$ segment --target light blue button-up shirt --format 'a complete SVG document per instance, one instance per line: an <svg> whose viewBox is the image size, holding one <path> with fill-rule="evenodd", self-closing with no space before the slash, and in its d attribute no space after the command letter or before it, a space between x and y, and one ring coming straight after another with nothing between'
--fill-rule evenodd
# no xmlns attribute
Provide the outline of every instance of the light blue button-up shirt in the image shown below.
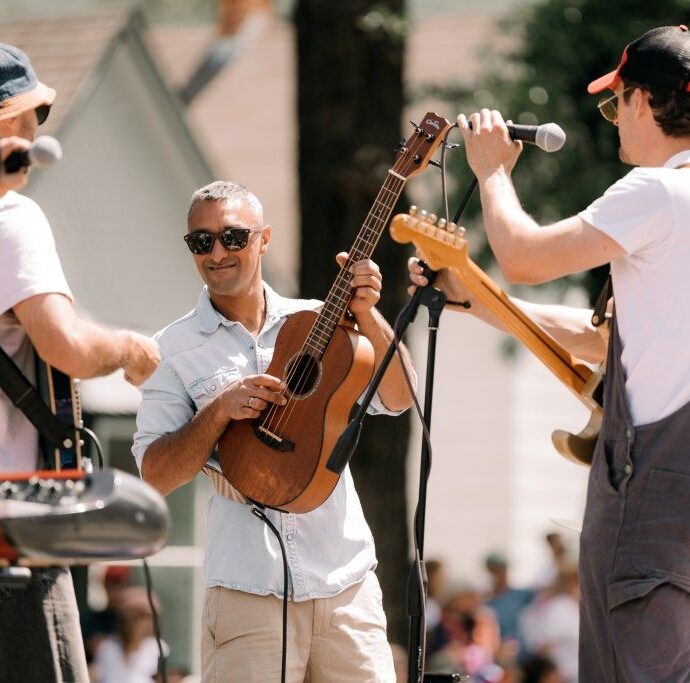
<svg viewBox="0 0 690 683"><path fill-rule="evenodd" d="M140 469L147 446L164 434L176 431L190 420L196 412L213 399L232 381L243 376L264 373L271 361L277 336L288 315L298 311L319 309L321 301L283 298L264 283L266 314L264 326L256 340L240 323L228 320L213 308L206 288L202 291L195 309L157 334L161 352L161 362L157 370L142 387L143 399L137 415L137 428L132 451ZM290 597L297 601L331 596L362 580L376 564L373 538L364 517L350 472L347 467L332 494L322 506L308 513L298 515L267 510L266 514L281 532L290 572ZM205 564L207 586L219 586L259 594L283 595L283 573L281 552L277 539L263 521L252 515L250 506L215 493L210 499L208 509L208 545ZM369 412L391 414L376 396Z"/></svg>

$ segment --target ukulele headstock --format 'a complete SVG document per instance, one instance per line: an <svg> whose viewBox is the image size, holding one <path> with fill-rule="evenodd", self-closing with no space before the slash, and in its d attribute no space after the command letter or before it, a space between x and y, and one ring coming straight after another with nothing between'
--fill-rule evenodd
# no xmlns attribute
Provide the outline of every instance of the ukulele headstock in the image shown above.
<svg viewBox="0 0 690 683"><path fill-rule="evenodd" d="M403 179L408 179L424 170L430 162L432 156L442 143L447 132L453 125L445 118L433 112L427 112L419 124L414 124L415 128L413 132L398 150L395 163L391 170Z"/></svg>

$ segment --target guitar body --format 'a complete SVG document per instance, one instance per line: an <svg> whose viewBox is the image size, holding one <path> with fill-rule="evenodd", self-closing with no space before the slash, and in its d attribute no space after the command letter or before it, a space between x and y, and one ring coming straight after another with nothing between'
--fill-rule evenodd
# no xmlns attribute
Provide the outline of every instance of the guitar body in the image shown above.
<svg viewBox="0 0 690 683"><path fill-rule="evenodd" d="M579 397L591 412L589 420L585 426L579 433L575 434L562 430L555 430L552 434L552 442L558 453L568 460L576 464L590 466L593 459L594 451L601 427L603 416L602 402L603 390L603 374L598 371L593 373L587 381Z"/></svg>
<svg viewBox="0 0 690 683"><path fill-rule="evenodd" d="M288 403L284 406L270 405L256 420L232 421L217 444L222 472L233 487L252 501L288 512L301 513L315 509L326 500L337 484L338 475L326 469L326 463L338 438L346 426L352 407L370 382L374 367L374 351L370 342L352 327L338 325L321 359L317 359L305 351L305 341L317 317L316 312L304 311L290 316L281 329L276 342L275 353L266 373L286 381Z"/></svg>

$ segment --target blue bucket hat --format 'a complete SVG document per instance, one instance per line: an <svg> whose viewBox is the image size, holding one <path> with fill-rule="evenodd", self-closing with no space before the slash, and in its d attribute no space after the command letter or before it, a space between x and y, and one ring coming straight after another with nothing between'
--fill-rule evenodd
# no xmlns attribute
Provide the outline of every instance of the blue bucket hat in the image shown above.
<svg viewBox="0 0 690 683"><path fill-rule="evenodd" d="M0 43L0 120L13 117L42 105L52 105L56 95L55 90L38 81L34 70L27 55L17 47L4 43Z"/></svg>

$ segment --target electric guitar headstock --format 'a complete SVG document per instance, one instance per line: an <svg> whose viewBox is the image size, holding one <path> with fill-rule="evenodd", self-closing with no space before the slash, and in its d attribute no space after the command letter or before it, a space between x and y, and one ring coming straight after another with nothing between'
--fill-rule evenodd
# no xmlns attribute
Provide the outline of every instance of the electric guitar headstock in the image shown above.
<svg viewBox="0 0 690 683"><path fill-rule="evenodd" d="M449 268L460 270L468 264L468 244L464 237L465 228L423 211L418 211L417 207L411 206L407 214L397 214L392 220L389 231L393 239L401 244L412 243L416 247L424 261L433 269Z"/></svg>
<svg viewBox="0 0 690 683"><path fill-rule="evenodd" d="M427 112L419 124L412 123L415 127L414 131L398 149L395 162L391 170L395 174L404 180L408 179L418 174L428 166L435 151L440 147L447 132L453 125L445 118L433 112Z"/></svg>

